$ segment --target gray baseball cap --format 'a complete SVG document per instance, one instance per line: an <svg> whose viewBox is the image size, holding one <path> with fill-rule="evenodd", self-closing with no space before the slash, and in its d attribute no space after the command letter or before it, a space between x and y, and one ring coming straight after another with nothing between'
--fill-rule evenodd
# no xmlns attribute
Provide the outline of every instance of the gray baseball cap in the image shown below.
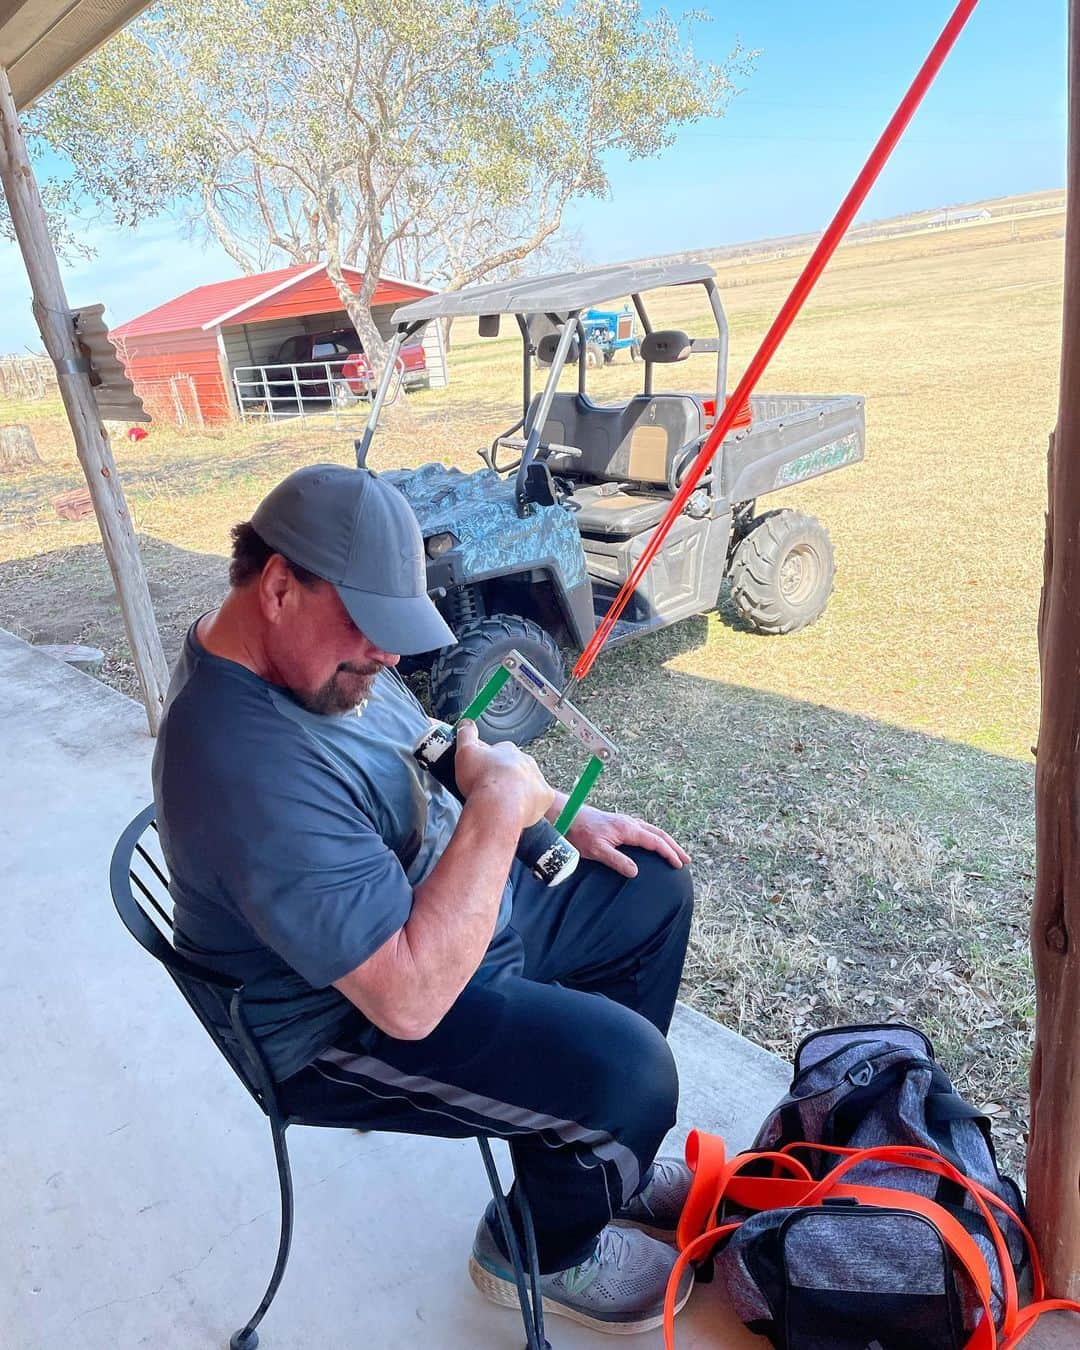
<svg viewBox="0 0 1080 1350"><path fill-rule="evenodd" d="M290 561L333 584L355 625L382 650L396 654L412 654L439 649L457 642L427 593L424 542L417 518L401 492L369 470L320 463L291 473L261 501L250 522L267 545Z"/></svg>

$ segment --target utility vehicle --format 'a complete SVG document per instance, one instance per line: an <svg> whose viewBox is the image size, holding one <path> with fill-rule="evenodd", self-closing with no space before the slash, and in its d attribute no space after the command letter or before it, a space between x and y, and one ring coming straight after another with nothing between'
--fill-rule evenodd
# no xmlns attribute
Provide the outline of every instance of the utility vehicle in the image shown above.
<svg viewBox="0 0 1080 1350"><path fill-rule="evenodd" d="M458 638L458 645L430 655L431 702L435 714L451 722L462 712L508 651L515 648L560 687L565 675L561 647L582 648L656 529L716 418L726 394L728 327L711 266L697 262L616 266L481 286L424 298L394 312L395 335L356 457L364 465L391 384L398 348L432 319L477 316L481 336L496 336L503 314L518 324L523 342L521 417L478 452L484 465L472 474L438 464L384 473L413 505L426 540L429 591ZM758 501L767 494L857 462L864 457L864 401L860 396L753 395L742 424L724 442L610 637L621 643L714 608L725 576L737 611L762 634L790 633L813 622L823 612L833 586L834 562L830 539L820 521L789 508L760 512ZM619 402L596 402L586 389L584 313L629 295L639 322L642 392ZM643 297L658 288L703 286L716 333L705 338L652 327ZM511 681L480 722L484 737L527 743L547 726L550 714ZM708 355L709 380L698 394L655 387L667 365ZM542 390L532 393L534 356L549 365ZM577 390L558 389L564 366L577 364ZM546 316L549 331L535 339L535 315Z"/></svg>

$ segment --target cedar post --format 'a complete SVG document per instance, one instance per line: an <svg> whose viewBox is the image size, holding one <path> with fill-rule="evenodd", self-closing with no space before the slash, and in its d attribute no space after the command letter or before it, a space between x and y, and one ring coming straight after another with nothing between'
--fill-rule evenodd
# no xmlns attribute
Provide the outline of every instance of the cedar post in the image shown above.
<svg viewBox="0 0 1080 1350"><path fill-rule="evenodd" d="M31 166L6 70L0 65L0 179L32 287L35 314L45 347L57 370L58 381L79 458L89 488L140 683L151 735L158 733L168 681L168 670L151 603L143 565L112 452L76 342L74 327L54 250L49 236L45 212Z"/></svg>
<svg viewBox="0 0 1080 1350"><path fill-rule="evenodd" d="M1080 83L1080 0L1069 0L1069 134L1064 306L1058 420L1050 442L1043 588L1039 620L1039 646L1042 677L1041 714L1036 773L1036 881L1031 933L1037 1000L1036 1039L1031 1075L1031 1129L1027 1177L1032 1225L1051 1294L1080 1299Z"/></svg>

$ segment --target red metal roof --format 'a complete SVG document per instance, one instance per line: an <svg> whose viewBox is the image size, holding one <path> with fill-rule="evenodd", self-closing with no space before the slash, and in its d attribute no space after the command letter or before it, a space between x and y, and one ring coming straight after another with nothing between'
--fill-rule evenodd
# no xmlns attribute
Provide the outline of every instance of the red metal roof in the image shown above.
<svg viewBox="0 0 1080 1350"><path fill-rule="evenodd" d="M340 308L340 302L327 277L325 263L297 265L198 287L115 328L112 335L122 338L195 329L211 329L225 321L243 322L246 317L254 318L267 300L281 292L289 291L291 313L317 313ZM373 298L375 304L398 303L432 294L430 288L385 278L380 283ZM345 273L359 278L363 273L345 267ZM311 280L310 296L304 283Z"/></svg>

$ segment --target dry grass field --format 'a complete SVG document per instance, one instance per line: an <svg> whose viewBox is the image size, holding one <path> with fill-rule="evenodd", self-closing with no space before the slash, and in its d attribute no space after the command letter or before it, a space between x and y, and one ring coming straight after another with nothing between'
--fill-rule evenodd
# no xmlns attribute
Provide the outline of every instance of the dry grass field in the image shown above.
<svg viewBox="0 0 1080 1350"><path fill-rule="evenodd" d="M1045 446L1055 413L1061 290L1063 214L1047 213L843 248L777 357L763 389L866 395L867 462L782 494L827 523L839 558L836 592L822 621L799 635L767 639L742 630L725 608L602 658L581 699L625 750L596 799L651 815L681 835L693 855L701 904L685 992L691 1002L786 1056L804 1030L830 1022L900 1017L924 1025L967 1094L992 1107L1010 1161L1021 1152L1033 999L1025 933L1032 882L1032 752L1037 722L1036 618L1041 565ZM143 443L115 442L167 644L173 652L188 621L220 593L227 531L288 468L319 458L350 462L350 434L311 424L186 435L159 428ZM31 422L45 463L34 471L0 480L0 624L33 640L87 640L107 649L106 679L131 690L131 673L94 524L58 521L49 500L81 480L58 405L0 406L0 419ZM390 416L374 468L440 459L476 467L475 448L516 417L521 352L515 338L482 341L460 325L454 336L451 389L416 395ZM738 375L802 264L802 257L725 262L717 271L732 330L732 375ZM705 332L705 308L674 291L657 298L655 321ZM626 396L641 374L623 358L592 376L595 398ZM569 778L577 759L564 741L549 734L538 753L554 777ZM708 357L670 371L668 387L709 388Z"/></svg>

